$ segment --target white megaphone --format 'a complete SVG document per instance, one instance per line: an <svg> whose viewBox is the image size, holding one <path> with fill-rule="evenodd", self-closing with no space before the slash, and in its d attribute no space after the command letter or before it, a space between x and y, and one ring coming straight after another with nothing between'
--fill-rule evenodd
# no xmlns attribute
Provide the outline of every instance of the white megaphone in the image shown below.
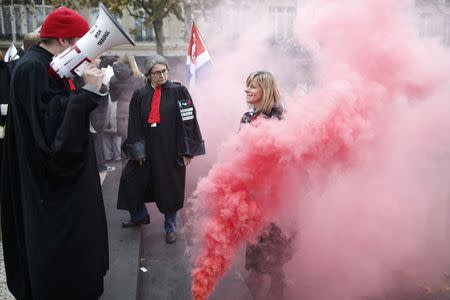
<svg viewBox="0 0 450 300"><path fill-rule="evenodd" d="M128 43L135 46L135 43L131 37L123 29L117 22L107 8L101 3L99 5L99 16L93 27L79 40L72 46L60 54L54 57L50 65L55 72L62 78L73 78L76 74L81 76L87 63L90 62L102 53L115 46Z"/></svg>

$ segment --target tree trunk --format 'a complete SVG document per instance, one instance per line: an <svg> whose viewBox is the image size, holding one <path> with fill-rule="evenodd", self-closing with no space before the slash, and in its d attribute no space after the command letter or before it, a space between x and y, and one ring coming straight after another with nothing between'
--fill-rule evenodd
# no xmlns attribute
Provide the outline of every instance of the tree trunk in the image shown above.
<svg viewBox="0 0 450 300"><path fill-rule="evenodd" d="M184 22L186 25L185 24L184 39L189 42L190 36L191 27L193 19L192 12L192 5L187 3L186 2L184 7L185 13L185 18L186 22Z"/></svg>
<svg viewBox="0 0 450 300"><path fill-rule="evenodd" d="M163 32L163 21L161 20L156 20L152 22L155 34L156 50L158 54L163 55L164 55L163 46L163 39L164 41Z"/></svg>

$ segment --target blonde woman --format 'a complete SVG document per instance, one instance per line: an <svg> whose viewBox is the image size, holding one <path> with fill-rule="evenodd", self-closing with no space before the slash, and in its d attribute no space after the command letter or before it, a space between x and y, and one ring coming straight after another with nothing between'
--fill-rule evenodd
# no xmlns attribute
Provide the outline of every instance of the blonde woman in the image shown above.
<svg viewBox="0 0 450 300"><path fill-rule="evenodd" d="M274 117L280 119L283 112L281 105L281 97L275 80L273 75L266 71L256 71L249 75L246 81L246 88L245 90L247 103L251 110L245 113L241 120L241 124L250 123L259 117L270 118Z"/></svg>
<svg viewBox="0 0 450 300"><path fill-rule="evenodd" d="M293 235L287 237L276 223L270 223L263 227L256 240L256 244L247 244L246 251L245 267L250 273L246 281L254 299L258 299L266 297L269 299L282 299L284 290L284 278L283 265L292 258L292 249L291 242ZM272 118L281 119L283 112L280 94L274 76L270 73L266 71L258 71L250 74L246 81L246 100L251 110L244 114L241 120L241 127L253 122L259 118ZM271 285L267 295L261 295L261 283L264 275L269 275L271 281Z"/></svg>

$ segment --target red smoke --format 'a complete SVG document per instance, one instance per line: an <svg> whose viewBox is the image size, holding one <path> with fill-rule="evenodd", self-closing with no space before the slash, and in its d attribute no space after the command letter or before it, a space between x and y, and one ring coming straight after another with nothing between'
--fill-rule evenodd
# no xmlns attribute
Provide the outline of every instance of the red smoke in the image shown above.
<svg viewBox="0 0 450 300"><path fill-rule="evenodd" d="M206 299L229 266L238 246L254 237L264 223L280 216L281 210L291 207L293 213L299 220L304 250L293 263L313 277L325 279L330 285L307 299L357 299L363 291L369 296L382 285L388 271L405 270L404 266L414 258L423 258L426 251L420 246L423 239L442 247L444 243L428 234L437 228L424 226L425 215L439 207L447 197L444 185L429 178L441 178L443 169L436 167L438 175L425 168L436 162L432 156L440 153L435 148L443 141L439 129L450 128L449 105L441 106L450 95L448 90L449 58L439 47L423 43L415 32L413 24L406 14L407 1L316 1L299 19L301 36L304 43L316 48L315 57L319 67L317 88L300 100L287 105L288 112L282 121L262 121L253 126L247 126L225 144L217 161L208 174L198 185L195 197L208 208L209 219L204 230L202 249L193 273L193 299ZM416 267L428 275L436 270L444 255L440 253L427 262L419 261ZM423 59L425 53L441 60L438 65ZM308 182L296 180L306 171ZM368 284L359 290L354 284ZM424 174L432 176L423 181ZM430 155L421 156L424 151Z"/></svg>
<svg viewBox="0 0 450 300"><path fill-rule="evenodd" d="M197 190L198 198L208 203L212 218L205 231L205 249L193 273L193 294L195 299L205 299L211 292L218 279L223 275L229 265L230 259L239 243L252 237L266 220L270 219L281 203L279 188L287 171L293 168L305 169L318 166L330 168L337 164L349 162L350 152L364 135L366 123L364 116L366 108L359 98L349 97L353 91L334 89L320 95L325 102L334 102L340 105L333 105L321 116L316 113L314 119L300 118L291 114L287 115L285 121L262 121L254 127L244 128L236 139L231 140L223 152L231 154L214 166L206 179L201 181ZM287 130L293 135L285 135ZM297 142L302 140L301 147ZM316 101L314 105L321 105Z"/></svg>

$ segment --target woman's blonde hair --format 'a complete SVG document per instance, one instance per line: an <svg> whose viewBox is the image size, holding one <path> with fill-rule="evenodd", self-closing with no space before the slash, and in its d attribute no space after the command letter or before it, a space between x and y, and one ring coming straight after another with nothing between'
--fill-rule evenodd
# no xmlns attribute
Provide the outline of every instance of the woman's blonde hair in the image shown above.
<svg viewBox="0 0 450 300"><path fill-rule="evenodd" d="M264 71L257 71L252 73L247 77L246 84L247 88L253 81L257 83L261 86L262 90L262 103L260 111L264 113L269 114L273 107L281 105L281 97L274 76L270 72Z"/></svg>
<svg viewBox="0 0 450 300"><path fill-rule="evenodd" d="M0 51L0 62L3 62L4 60L4 53L1 49Z"/></svg>
<svg viewBox="0 0 450 300"><path fill-rule="evenodd" d="M136 63L134 56L131 56L127 54L122 54L124 55L120 55L118 59L118 62L126 64L130 67L132 71L135 78L139 78L143 77L143 75L140 71Z"/></svg>

